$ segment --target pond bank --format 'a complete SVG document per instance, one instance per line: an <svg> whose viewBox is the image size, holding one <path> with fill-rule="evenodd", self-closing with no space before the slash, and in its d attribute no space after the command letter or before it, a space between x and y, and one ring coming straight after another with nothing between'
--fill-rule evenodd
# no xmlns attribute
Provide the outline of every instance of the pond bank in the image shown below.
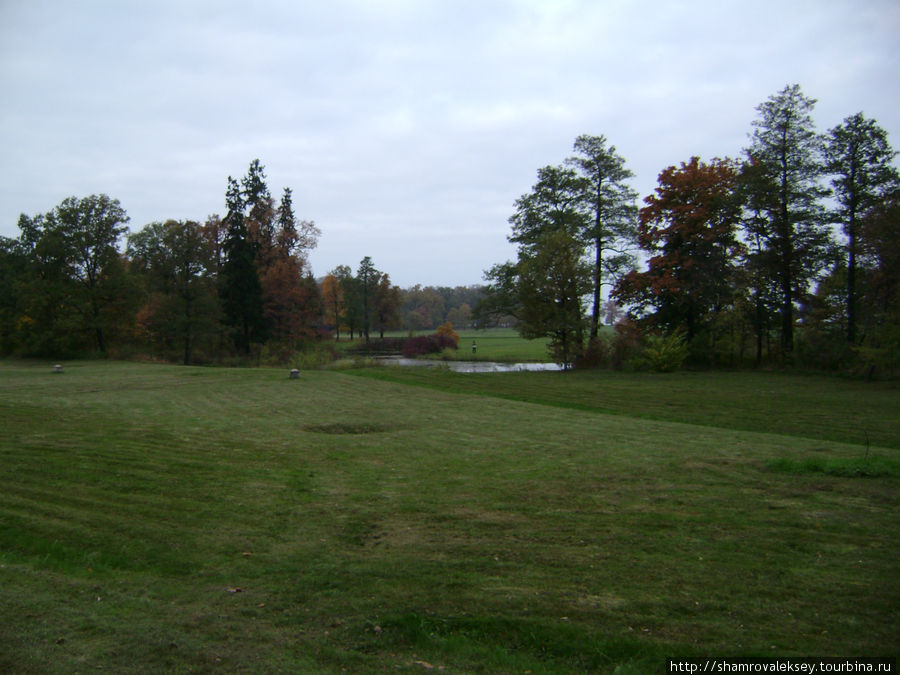
<svg viewBox="0 0 900 675"><path fill-rule="evenodd" d="M455 372L466 373L486 373L552 371L562 370L561 365L554 363L536 362L509 363L485 361L461 361L430 359L417 359L394 356L375 357L376 363L391 366L445 368Z"/></svg>

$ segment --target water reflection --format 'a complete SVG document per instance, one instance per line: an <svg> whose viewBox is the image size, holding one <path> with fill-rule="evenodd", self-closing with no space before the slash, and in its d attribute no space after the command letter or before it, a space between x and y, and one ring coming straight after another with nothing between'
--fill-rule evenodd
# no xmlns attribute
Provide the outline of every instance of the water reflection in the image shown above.
<svg viewBox="0 0 900 675"><path fill-rule="evenodd" d="M399 357L378 357L377 361L383 364L395 366L428 367L439 367L462 373L494 373L513 372L556 371L562 370L561 365L554 363L507 363L480 361L448 361L424 359L415 359Z"/></svg>

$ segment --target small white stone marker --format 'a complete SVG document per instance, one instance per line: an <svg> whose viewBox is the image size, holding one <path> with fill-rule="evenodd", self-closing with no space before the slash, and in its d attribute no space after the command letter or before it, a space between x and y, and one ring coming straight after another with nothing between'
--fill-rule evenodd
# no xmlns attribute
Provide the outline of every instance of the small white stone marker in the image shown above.
<svg viewBox="0 0 900 675"><path fill-rule="evenodd" d="M295 368L290 371L290 376L289 374L290 379L299 379L299 374L300 374L298 369Z"/></svg>
<svg viewBox="0 0 900 675"><path fill-rule="evenodd" d="M54 373L62 373L63 369L62 365L58 364L57 364L53 366Z"/></svg>

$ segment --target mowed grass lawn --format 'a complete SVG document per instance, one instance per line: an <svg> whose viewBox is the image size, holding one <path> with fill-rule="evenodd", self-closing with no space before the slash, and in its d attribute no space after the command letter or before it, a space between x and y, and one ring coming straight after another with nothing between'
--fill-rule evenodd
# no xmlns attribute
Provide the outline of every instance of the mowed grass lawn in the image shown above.
<svg viewBox="0 0 900 675"><path fill-rule="evenodd" d="M666 657L703 655L896 655L900 622L897 389L889 385L765 374L586 377L552 373L449 377L439 371L389 371L397 381L311 370L292 381L283 370L191 368L142 364L77 362L55 375L48 364L0 361L0 672L156 671L409 672L661 672ZM821 467L857 467L867 451L876 475L821 471ZM751 403L781 391L765 415ZM828 428L815 408L841 413ZM666 397L680 412L668 415Z"/></svg>
<svg viewBox="0 0 900 675"><path fill-rule="evenodd" d="M552 361L547 349L548 340L544 339L528 340L521 338L517 330L510 328L489 328L480 330L472 329L461 329L457 331L460 338L457 351L452 353L457 360L497 361L506 362L529 362ZM407 337L409 333L402 331L387 332L385 337ZM338 350L352 343L349 340L344 339L337 344ZM417 331L418 335L434 334L434 330ZM369 338L377 343L378 337L373 334ZM473 340L476 345L476 351L472 351ZM358 338L353 343L360 343L362 339Z"/></svg>

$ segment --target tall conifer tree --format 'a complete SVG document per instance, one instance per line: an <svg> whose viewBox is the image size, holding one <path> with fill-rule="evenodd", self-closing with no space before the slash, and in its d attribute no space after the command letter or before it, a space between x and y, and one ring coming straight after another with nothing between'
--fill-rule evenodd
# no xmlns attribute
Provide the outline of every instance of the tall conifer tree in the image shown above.
<svg viewBox="0 0 900 675"><path fill-rule="evenodd" d="M221 295L226 321L233 329L233 340L239 352L249 354L252 343L264 339L264 327L262 307L262 290L255 262L255 248L250 239L243 212L245 205L238 182L229 175L226 197L227 214L225 218L226 234L223 246L224 260L222 268Z"/></svg>
<svg viewBox="0 0 900 675"><path fill-rule="evenodd" d="M858 320L857 301L857 272L860 249L860 220L875 207L884 203L888 196L900 186L900 176L892 163L896 155L888 141L887 132L860 112L845 119L842 124L829 131L826 147L826 169L831 175L837 204L836 219L842 226L847 239L846 251L847 277L846 301L847 319L847 340L852 343L856 338Z"/></svg>
<svg viewBox="0 0 900 675"><path fill-rule="evenodd" d="M617 153L615 146L608 146L606 136L581 135L575 140L574 149L577 154L567 159L567 163L577 169L583 179L582 188L585 206L590 215L582 234L586 244L593 248L593 299L590 329L590 338L598 337L600 319L602 286L614 282L634 264L634 258L629 251L637 236L636 230L638 209L635 203L638 194L626 182L633 177L633 172L626 168L624 158Z"/></svg>
<svg viewBox="0 0 900 675"><path fill-rule="evenodd" d="M821 136L816 133L811 115L816 101L803 95L799 85L790 85L757 107L758 117L753 123L754 130L750 147L746 149L750 164L756 169L751 204L764 217L751 221L750 235L758 237L767 254L765 258L771 265L769 272L777 284L781 319L781 348L785 357L793 351L794 335L795 305L808 294L810 285L828 262L831 242L826 223L826 213L820 201L829 192L819 183L823 173Z"/></svg>

